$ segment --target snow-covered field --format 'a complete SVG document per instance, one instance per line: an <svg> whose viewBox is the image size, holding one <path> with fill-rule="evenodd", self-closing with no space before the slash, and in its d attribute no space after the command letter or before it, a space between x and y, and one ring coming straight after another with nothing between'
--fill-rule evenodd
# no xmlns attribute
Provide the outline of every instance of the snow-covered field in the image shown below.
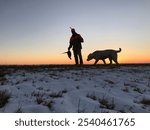
<svg viewBox="0 0 150 130"><path fill-rule="evenodd" d="M0 66L0 112L14 112L12 113L21 112L42 113L46 112L51 113L75 113L82 112L86 113L123 112L135 112L137 113L150 112L150 65L119 65L121 66L114 65L110 66L98 65L94 66L90 65L81 66L67 65L52 65L48 66Z"/></svg>

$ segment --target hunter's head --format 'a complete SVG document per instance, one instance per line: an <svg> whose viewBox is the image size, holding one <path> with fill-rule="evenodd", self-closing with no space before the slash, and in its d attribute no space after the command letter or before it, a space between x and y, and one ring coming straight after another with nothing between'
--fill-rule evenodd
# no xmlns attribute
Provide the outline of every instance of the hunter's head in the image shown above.
<svg viewBox="0 0 150 130"><path fill-rule="evenodd" d="M75 29L70 27L72 34L76 34L76 33Z"/></svg>

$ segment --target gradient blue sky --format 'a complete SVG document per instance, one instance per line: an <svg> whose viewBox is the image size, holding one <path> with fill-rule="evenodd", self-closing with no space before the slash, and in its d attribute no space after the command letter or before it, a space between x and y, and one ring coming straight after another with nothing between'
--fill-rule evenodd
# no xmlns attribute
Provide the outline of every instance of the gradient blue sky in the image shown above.
<svg viewBox="0 0 150 130"><path fill-rule="evenodd" d="M123 51L119 55L119 62L124 63L132 62L137 63L150 62L150 0L0 0L0 64L70 64L74 63L74 60L69 60L66 55L63 55L60 53L66 51L69 44L69 39L71 35L69 27L74 27L77 32L81 34L85 41L83 44L83 56L85 63L92 63L95 61L86 62L86 58L89 53L99 49L101 50L110 48L115 49L121 47Z"/></svg>

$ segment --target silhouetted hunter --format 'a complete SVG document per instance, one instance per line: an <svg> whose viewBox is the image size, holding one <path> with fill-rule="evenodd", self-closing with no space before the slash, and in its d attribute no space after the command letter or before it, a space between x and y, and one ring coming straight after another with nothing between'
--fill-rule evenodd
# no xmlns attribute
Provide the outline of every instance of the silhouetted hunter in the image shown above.
<svg viewBox="0 0 150 130"><path fill-rule="evenodd" d="M71 28L72 35L70 39L70 43L69 41L70 44L68 48L68 50L69 52L72 47L73 49L73 51L76 65L77 64L79 64L79 60L80 60L80 64L83 64L82 54L81 51L82 47L81 42L84 42L84 40L81 36L80 34L76 33L75 29L73 28Z"/></svg>

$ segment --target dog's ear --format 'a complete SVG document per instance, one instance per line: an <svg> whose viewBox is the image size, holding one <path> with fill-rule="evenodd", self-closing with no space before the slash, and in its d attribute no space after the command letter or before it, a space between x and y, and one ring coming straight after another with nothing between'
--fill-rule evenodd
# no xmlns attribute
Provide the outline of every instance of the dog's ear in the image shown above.
<svg viewBox="0 0 150 130"><path fill-rule="evenodd" d="M90 56L93 56L93 53L90 53Z"/></svg>

